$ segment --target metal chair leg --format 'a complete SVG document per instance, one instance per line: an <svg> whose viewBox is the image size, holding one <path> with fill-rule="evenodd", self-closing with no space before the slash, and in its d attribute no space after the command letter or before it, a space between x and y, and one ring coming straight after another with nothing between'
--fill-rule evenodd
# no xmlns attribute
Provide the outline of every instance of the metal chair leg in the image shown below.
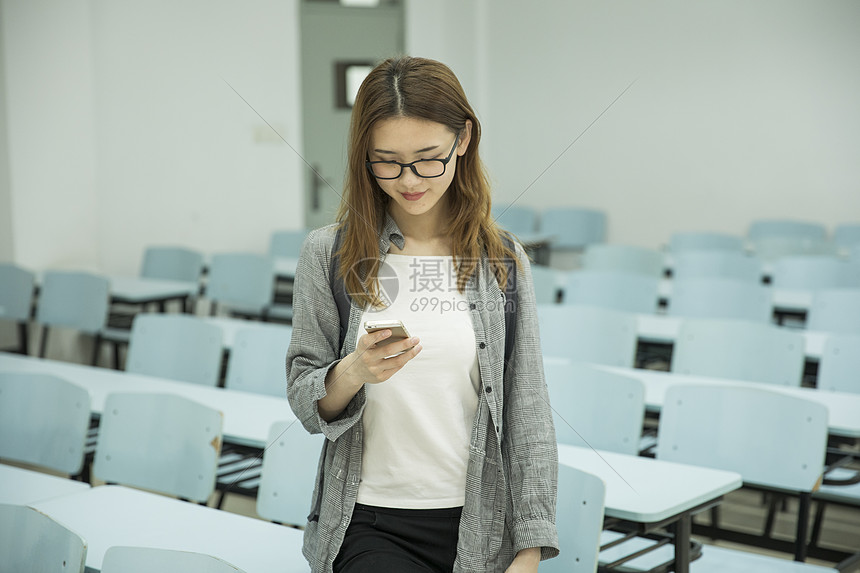
<svg viewBox="0 0 860 573"><path fill-rule="evenodd" d="M93 366L98 366L98 360L101 348L102 338L101 334L96 333L94 340L94 344L93 353L91 364Z"/></svg>
<svg viewBox="0 0 860 573"><path fill-rule="evenodd" d="M44 358L46 354L47 341L49 333L49 326L42 326L40 346L39 357Z"/></svg>

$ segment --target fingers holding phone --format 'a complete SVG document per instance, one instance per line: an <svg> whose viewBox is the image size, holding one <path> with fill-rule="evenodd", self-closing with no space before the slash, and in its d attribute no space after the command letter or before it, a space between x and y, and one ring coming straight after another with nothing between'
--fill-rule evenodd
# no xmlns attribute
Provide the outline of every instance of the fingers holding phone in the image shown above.
<svg viewBox="0 0 860 573"><path fill-rule="evenodd" d="M419 353L421 349L418 337L411 337L408 331L400 321L367 321L364 326L367 334L360 336L356 350L358 355L356 360L361 363L360 367L368 376L367 381L374 383L386 381L396 372Z"/></svg>

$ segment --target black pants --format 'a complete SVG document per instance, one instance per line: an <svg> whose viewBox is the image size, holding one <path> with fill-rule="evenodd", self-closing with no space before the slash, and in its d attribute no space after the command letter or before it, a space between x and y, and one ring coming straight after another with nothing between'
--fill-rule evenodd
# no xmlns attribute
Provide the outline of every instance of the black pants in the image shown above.
<svg viewBox="0 0 860 573"><path fill-rule="evenodd" d="M338 555L333 565L335 573L374 573L385 572L408 573L440 573L452 571L456 554L461 508L418 510L376 507L356 504L351 521Z"/></svg>

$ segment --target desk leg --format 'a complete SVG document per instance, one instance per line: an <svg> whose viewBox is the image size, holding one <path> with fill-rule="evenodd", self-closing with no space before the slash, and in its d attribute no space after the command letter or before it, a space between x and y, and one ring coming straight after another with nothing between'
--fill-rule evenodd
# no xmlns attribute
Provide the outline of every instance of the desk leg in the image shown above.
<svg viewBox="0 0 860 573"><path fill-rule="evenodd" d="M677 573L689 573L691 532L691 516L688 512L680 518L675 524L675 567L674 571Z"/></svg>

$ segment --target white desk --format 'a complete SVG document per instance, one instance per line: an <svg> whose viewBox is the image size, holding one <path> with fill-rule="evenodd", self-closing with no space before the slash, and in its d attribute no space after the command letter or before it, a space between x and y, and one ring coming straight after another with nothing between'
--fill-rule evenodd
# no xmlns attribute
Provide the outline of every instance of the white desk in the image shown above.
<svg viewBox="0 0 860 573"><path fill-rule="evenodd" d="M195 282L190 282L156 279L141 277L121 277L109 276L111 298L115 302L130 304L139 304L162 303L172 300L183 300L198 293L199 284Z"/></svg>
<svg viewBox="0 0 860 573"><path fill-rule="evenodd" d="M249 328L254 329L270 329L284 331L291 331L291 327L286 325L274 323L269 323L225 317L201 317L201 319L217 325L222 329L223 335L223 345L225 349L232 349L235 339L236 334L240 330ZM286 354L286 347L284 351Z"/></svg>
<svg viewBox="0 0 860 573"><path fill-rule="evenodd" d="M811 306L813 295L812 291L807 290L777 289L771 287L772 303L775 312L807 312ZM658 294L660 298L668 301L670 306L673 287L673 283L672 279L661 279L658 285Z"/></svg>
<svg viewBox="0 0 860 573"><path fill-rule="evenodd" d="M57 497L76 493L90 489L90 485L86 483L0 463L0 503L20 505L27 505Z"/></svg>
<svg viewBox="0 0 860 573"><path fill-rule="evenodd" d="M710 384L751 386L795 396L823 404L828 408L828 427L831 434L845 437L860 438L860 394L854 394L806 388L781 386L747 381L677 374L676 373L595 365L598 368L641 380L645 386L645 399L647 408L658 411L664 402L666 390L673 384Z"/></svg>
<svg viewBox="0 0 860 573"><path fill-rule="evenodd" d="M689 572L689 556L691 517L694 512L703 510L705 505L720 499L724 494L742 487L742 477L738 473L699 467L563 444L558 444L559 463L600 477L605 482L605 514L611 517L644 524L676 524L675 545L676 572L683 573Z"/></svg>
<svg viewBox="0 0 860 573"><path fill-rule="evenodd" d="M638 336L642 341L674 344L680 330L684 318L675 316L652 314L637 314L638 326ZM795 330L804 336L805 344L805 354L808 359L819 361L823 353L828 333L817 331Z"/></svg>
<svg viewBox="0 0 860 573"><path fill-rule="evenodd" d="M11 354L0 352L0 371L53 374L86 389L90 392L92 412L101 413L107 394L114 392L160 392L177 394L218 410L224 414L223 434L225 441L261 448L267 445L268 433L272 422L296 420L286 399L282 398L187 383L96 367ZM289 431L305 431L297 421Z"/></svg>
<svg viewBox="0 0 860 573"><path fill-rule="evenodd" d="M30 505L62 523L83 537L88 542L86 566L100 570L107 548L117 545L143 546L203 553L218 557L249 573L305 573L310 570L301 552L302 532L292 528L150 493L117 486L100 486L81 492Z"/></svg>

